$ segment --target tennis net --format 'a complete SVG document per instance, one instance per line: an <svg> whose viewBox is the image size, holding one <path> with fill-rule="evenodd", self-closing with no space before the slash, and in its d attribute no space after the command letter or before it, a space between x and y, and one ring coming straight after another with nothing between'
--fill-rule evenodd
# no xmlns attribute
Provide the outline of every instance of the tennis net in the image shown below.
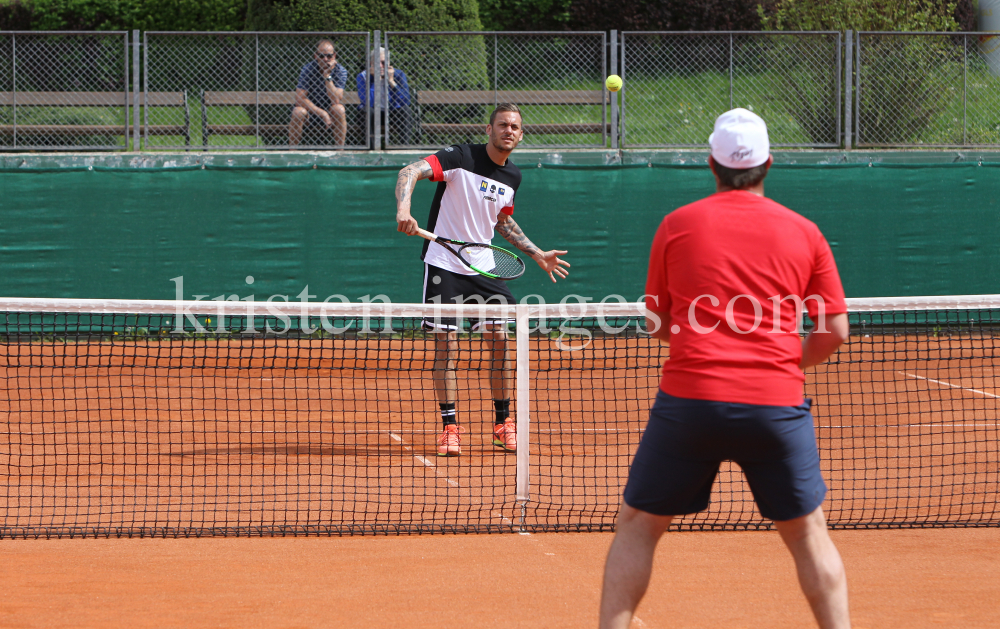
<svg viewBox="0 0 1000 629"><path fill-rule="evenodd" d="M275 535L612 530L631 456L638 443L669 347L644 334L640 304L582 304L454 307L398 304L289 303L0 299L0 369L5 385L0 395L0 537ZM830 491L825 507L832 527L1000 526L1000 425L997 414L1000 385L995 374L1000 296L849 300L853 334L837 355L808 374L805 393L812 398L823 469ZM436 457L441 420L435 393L436 340L420 328L423 316L509 318L514 338L500 361L465 321L455 345L459 421L465 428L460 457ZM718 477L708 512L676 520L682 530L766 528L737 467L725 463ZM519 452L512 454L492 446L492 384L501 370L512 375L512 413L518 417Z"/></svg>

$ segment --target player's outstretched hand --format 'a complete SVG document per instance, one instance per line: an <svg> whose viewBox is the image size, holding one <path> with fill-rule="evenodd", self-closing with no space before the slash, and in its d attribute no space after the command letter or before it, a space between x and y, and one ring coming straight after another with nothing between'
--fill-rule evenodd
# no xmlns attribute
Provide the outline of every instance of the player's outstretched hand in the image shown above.
<svg viewBox="0 0 1000 629"><path fill-rule="evenodd" d="M411 236L417 234L418 225L417 221L411 216L409 214L397 213L397 230Z"/></svg>
<svg viewBox="0 0 1000 629"><path fill-rule="evenodd" d="M558 257L567 254L567 251L561 250L551 250L537 254L534 258L541 268L547 273L554 283L556 280L555 274L564 280L569 274L568 268L572 265Z"/></svg>

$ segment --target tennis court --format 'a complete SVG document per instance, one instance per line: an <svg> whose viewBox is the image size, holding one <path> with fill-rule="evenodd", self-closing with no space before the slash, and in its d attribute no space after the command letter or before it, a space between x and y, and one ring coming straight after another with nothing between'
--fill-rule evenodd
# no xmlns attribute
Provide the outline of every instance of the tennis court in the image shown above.
<svg viewBox="0 0 1000 629"><path fill-rule="evenodd" d="M506 608L493 600L490 588L503 581L520 607L511 616L514 626L575 626L594 624L601 568L629 466L668 348L642 333L638 305L519 313L509 364L516 366L518 427L528 431L516 456L491 445L490 364L480 338L467 334L459 356L461 422L467 429L460 458L435 457L439 421L433 387L433 340L419 331L420 305L394 305L391 320L378 308L291 312L289 325L276 316L248 316L232 303L220 327L218 304L200 305L178 335L175 302L109 303L97 308L72 300L7 300L0 366L9 385L0 402L5 493L0 499L7 579L18 602L0 613L0 626L108 626L103 606L83 604L81 618L48 609L29 587L45 574L63 584L45 588L70 606L95 597L116 601L131 626L492 626ZM985 627L1000 580L989 553L1000 544L998 386L995 373L1000 302L991 297L962 297L917 304L888 300L851 300L853 336L836 357L807 378L829 495L824 507L834 529L936 527L926 532L837 531L836 539L848 565L856 627L926 626ZM678 520L659 551L669 583L654 582L637 626L745 627L807 626L810 617L777 534L734 532L766 528L737 469L729 465L721 471L709 512ZM161 602L160 612L113 588L125 582ZM393 533L509 533L501 536L409 536ZM350 620L323 621L330 609L350 610ZM257 593L253 604L236 604L230 592ZM443 598L437 585L457 581L457 594ZM260 584L246 575L257 570L276 575ZM298 540L247 540L259 536L298 536ZM130 561L157 569L136 575Z"/></svg>

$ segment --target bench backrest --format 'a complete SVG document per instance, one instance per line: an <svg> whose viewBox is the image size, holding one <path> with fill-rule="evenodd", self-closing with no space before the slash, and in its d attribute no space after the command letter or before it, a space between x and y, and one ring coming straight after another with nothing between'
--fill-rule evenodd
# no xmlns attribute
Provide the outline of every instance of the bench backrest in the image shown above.
<svg viewBox="0 0 1000 629"><path fill-rule="evenodd" d="M295 104L296 96L296 91L277 92L231 91L205 91L203 95L203 101L206 106L251 106L256 104L265 105L286 105L290 106ZM357 93L345 90L342 99L342 105L358 105L360 102Z"/></svg>
<svg viewBox="0 0 1000 629"><path fill-rule="evenodd" d="M512 103L520 105L602 105L602 96L610 103L610 97L602 90L500 90L495 92L491 90L471 90L453 91L419 90L417 94L417 101L422 105L448 105L461 104L492 105L496 103Z"/></svg>
<svg viewBox="0 0 1000 629"><path fill-rule="evenodd" d="M81 106L124 106L126 92L19 92L0 92L0 106L13 106L15 102L19 106L57 106L66 107ZM172 106L183 107L185 103L185 92L150 92L148 105L152 107L161 106ZM144 92L138 95L138 106L144 106L146 101ZM133 106L133 94L128 92L128 104Z"/></svg>

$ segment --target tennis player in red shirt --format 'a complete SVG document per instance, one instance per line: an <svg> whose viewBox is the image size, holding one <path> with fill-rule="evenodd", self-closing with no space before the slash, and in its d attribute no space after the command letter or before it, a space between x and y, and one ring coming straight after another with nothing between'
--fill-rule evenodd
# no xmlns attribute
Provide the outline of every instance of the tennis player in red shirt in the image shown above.
<svg viewBox="0 0 1000 629"><path fill-rule="evenodd" d="M656 544L674 517L706 510L720 462L731 459L742 468L762 516L772 520L795 560L799 580L820 628L843 629L850 627L846 579L841 558L829 536L821 505L825 494L809 401L803 399L804 370L824 361L849 334L843 289L830 247L815 224L764 196L763 181L772 162L766 126L762 118L742 108L719 115L709 142L717 193L666 215L653 240L647 282L647 328L658 339L670 342L670 351L649 420L632 465L605 570L600 615L601 629L625 629L648 586ZM815 327L803 341L798 332L803 302Z"/></svg>

